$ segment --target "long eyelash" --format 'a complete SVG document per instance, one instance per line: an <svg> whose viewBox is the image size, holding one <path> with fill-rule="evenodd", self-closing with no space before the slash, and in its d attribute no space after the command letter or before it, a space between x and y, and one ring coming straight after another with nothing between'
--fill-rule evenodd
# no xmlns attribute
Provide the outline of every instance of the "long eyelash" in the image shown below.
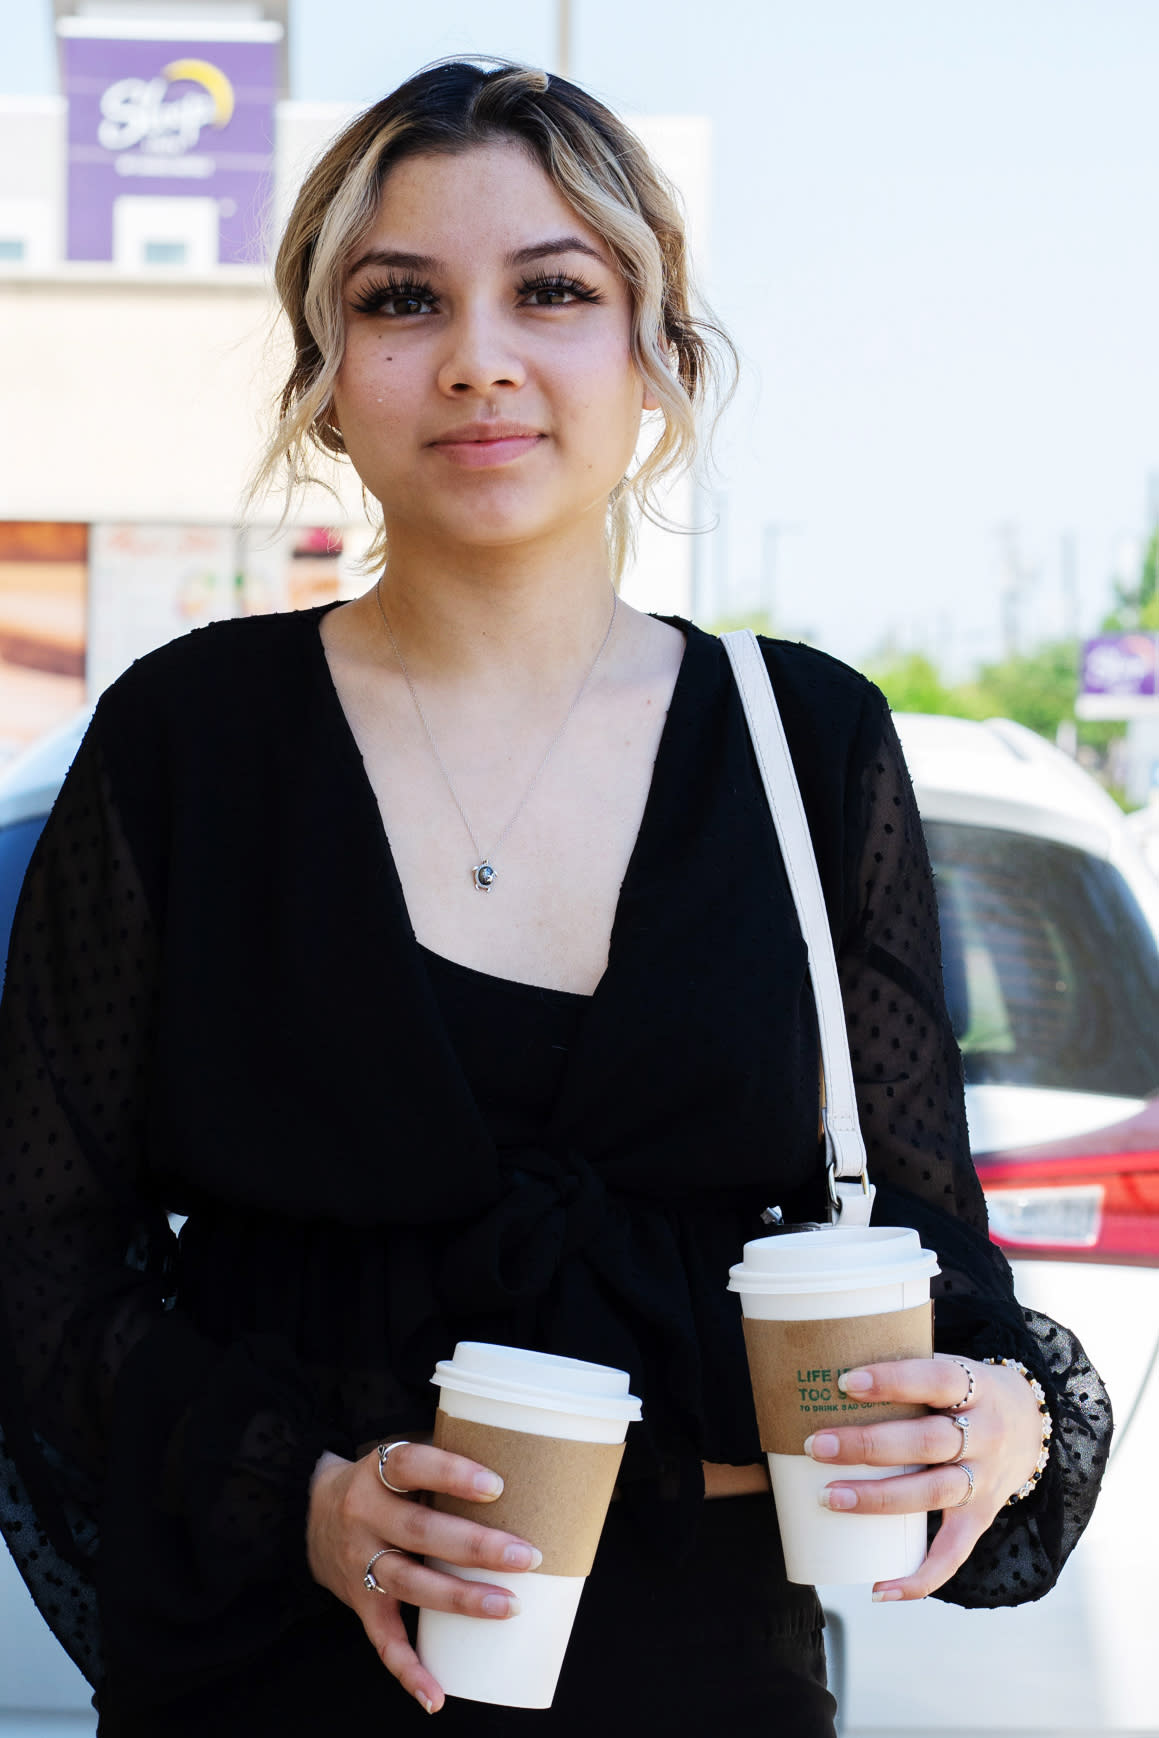
<svg viewBox="0 0 1159 1738"><path fill-rule="evenodd" d="M370 313L378 311L386 302L396 297L409 298L424 302L431 302L435 300L434 294L429 285L413 280L407 280L391 276L384 280L368 280L360 291L352 299L352 304L359 312Z"/></svg>
<svg viewBox="0 0 1159 1738"><path fill-rule="evenodd" d="M353 307L362 313L375 313L392 298L408 298L428 303L436 299L430 284L392 276L386 279L368 280L352 300ZM566 291L582 302L598 302L603 298L595 288L570 275L543 271L526 276L517 287L521 295L546 290Z"/></svg>
<svg viewBox="0 0 1159 1738"><path fill-rule="evenodd" d="M519 294L526 294L538 290L562 290L572 294L580 301L597 302L602 299L600 293L593 287L572 276L545 271L530 275L519 284Z"/></svg>

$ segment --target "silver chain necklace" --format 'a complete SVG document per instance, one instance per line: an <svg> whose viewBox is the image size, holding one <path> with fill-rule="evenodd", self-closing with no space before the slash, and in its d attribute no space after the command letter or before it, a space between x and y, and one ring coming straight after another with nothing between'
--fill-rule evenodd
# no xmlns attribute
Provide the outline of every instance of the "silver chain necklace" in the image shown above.
<svg viewBox="0 0 1159 1738"><path fill-rule="evenodd" d="M472 866L471 873L476 890L489 893L499 874L490 858L498 854L530 797L546 765L589 685L614 628L618 606L618 596L613 587L613 604L610 621L602 642L563 720L549 741L527 787L490 853L483 852L462 802L459 798L382 603L380 578L374 590L380 614L418 715L449 791L470 838L478 861Z"/></svg>

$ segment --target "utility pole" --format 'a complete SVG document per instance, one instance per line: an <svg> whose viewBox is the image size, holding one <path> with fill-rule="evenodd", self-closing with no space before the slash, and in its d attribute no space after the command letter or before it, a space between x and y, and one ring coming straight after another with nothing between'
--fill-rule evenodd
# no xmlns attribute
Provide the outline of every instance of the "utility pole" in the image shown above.
<svg viewBox="0 0 1159 1738"><path fill-rule="evenodd" d="M760 574L759 608L770 625L774 622L777 599L777 582L779 571L780 546L782 537L803 531L804 526L798 523L771 521L764 524L762 530Z"/></svg>
<svg viewBox="0 0 1159 1738"><path fill-rule="evenodd" d="M1008 659L1018 656L1022 648L1022 607L1038 577L1037 569L1025 561L1021 553L1017 525L1012 522L1006 522L996 527L1000 556L1005 578L1001 593L1003 656Z"/></svg>
<svg viewBox="0 0 1159 1738"><path fill-rule="evenodd" d="M565 79L570 78L571 68L571 7L570 0L557 0L557 11L555 68L557 75Z"/></svg>
<svg viewBox="0 0 1159 1738"><path fill-rule="evenodd" d="M1060 577L1063 611L1063 630L1066 637L1077 642L1080 637L1081 621L1077 550L1077 538L1073 532L1067 532L1062 536L1060 548Z"/></svg>

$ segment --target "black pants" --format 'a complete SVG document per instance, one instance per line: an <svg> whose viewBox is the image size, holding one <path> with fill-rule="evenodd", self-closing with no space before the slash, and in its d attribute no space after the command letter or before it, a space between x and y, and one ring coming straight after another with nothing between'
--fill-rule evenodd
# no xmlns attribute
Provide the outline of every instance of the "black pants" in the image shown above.
<svg viewBox="0 0 1159 1738"><path fill-rule="evenodd" d="M704 1504L696 1549L684 1563L658 1569L620 1505L612 1505L551 1710L515 1710L449 1698L434 1723L382 1667L354 1615L336 1601L331 1620L287 1638L278 1651L238 1676L165 1709L132 1712L113 1694L102 1698L101 1738L290 1738L316 1732L323 1738L369 1733L445 1733L448 1738L638 1738L650 1732L681 1738L834 1738L835 1704L826 1690L820 1607L812 1590L786 1584L772 1501L764 1494L711 1500Z"/></svg>

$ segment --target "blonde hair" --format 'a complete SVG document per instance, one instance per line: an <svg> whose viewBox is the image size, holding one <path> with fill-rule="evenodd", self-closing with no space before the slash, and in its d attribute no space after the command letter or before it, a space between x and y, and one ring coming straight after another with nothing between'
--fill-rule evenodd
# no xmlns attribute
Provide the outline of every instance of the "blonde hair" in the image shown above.
<svg viewBox="0 0 1159 1738"><path fill-rule="evenodd" d="M610 496L608 530L612 570L618 578L633 547L637 512L662 521L655 502L658 485L690 465L697 451L697 413L721 378L713 341L734 357L724 333L694 315L683 222L674 192L637 137L605 107L574 84L533 69L502 62L485 67L457 60L429 66L353 121L320 158L299 192L276 257L275 283L292 331L294 359L279 400L279 419L249 491L251 502L282 477L288 499L311 479L311 449L341 456L344 440L328 414L345 344L343 289L347 261L374 221L386 175L405 156L457 152L494 140L513 140L529 151L566 200L611 249L629 291L632 309L630 345L635 367L660 406L661 426L653 447ZM386 558L386 529L382 525L365 559L368 569Z"/></svg>

